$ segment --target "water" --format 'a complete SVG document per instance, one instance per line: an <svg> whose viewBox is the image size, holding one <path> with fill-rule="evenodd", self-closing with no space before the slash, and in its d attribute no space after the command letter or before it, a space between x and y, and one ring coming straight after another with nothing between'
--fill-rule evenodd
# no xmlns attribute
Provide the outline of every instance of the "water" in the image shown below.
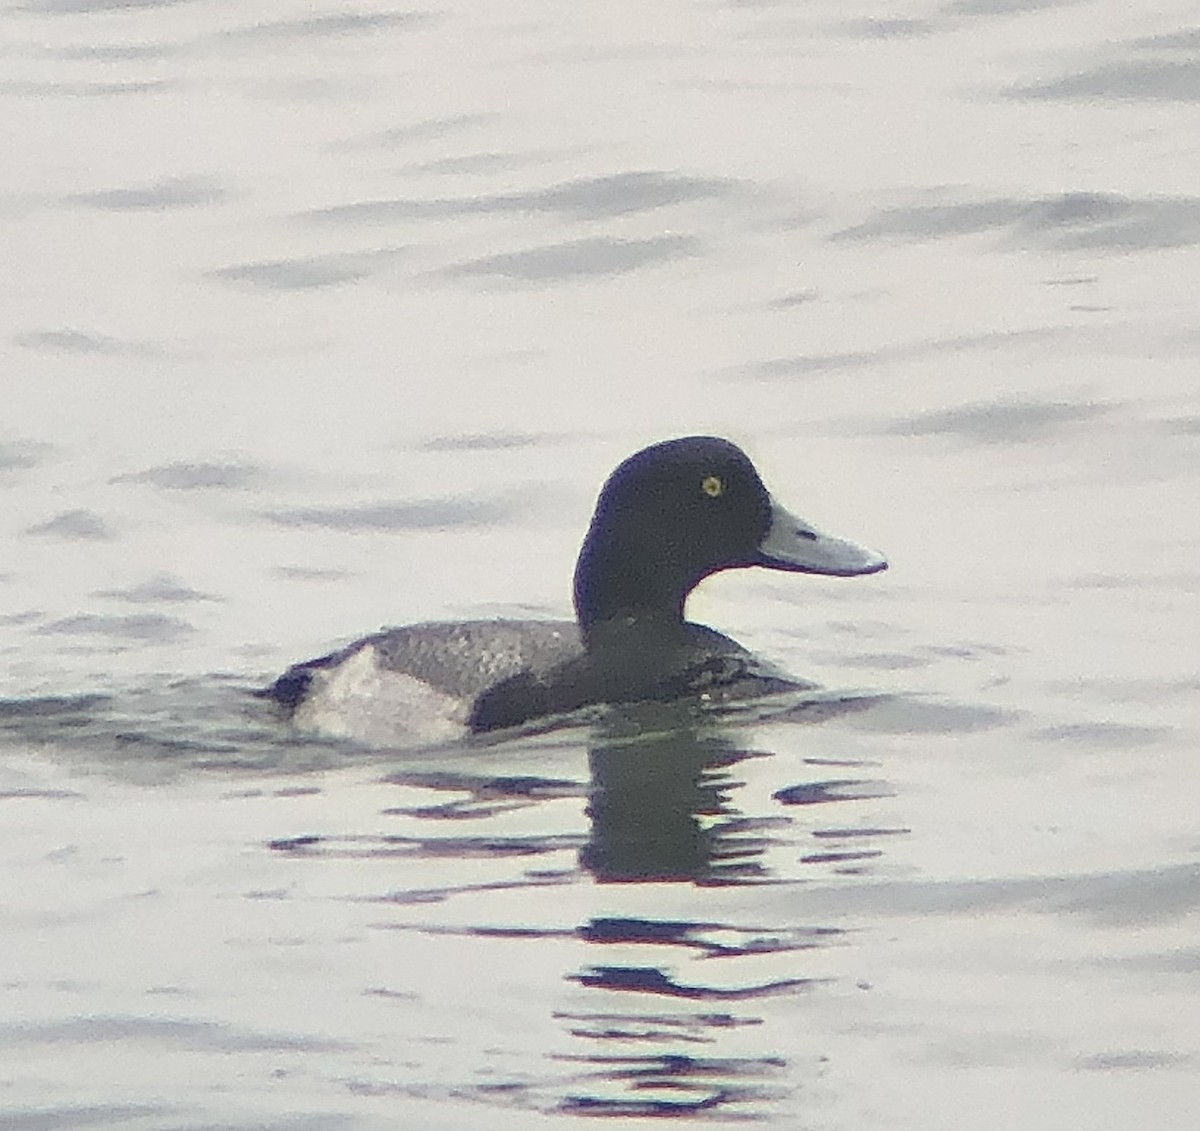
<svg viewBox="0 0 1200 1131"><path fill-rule="evenodd" d="M414 8L34 1L5 8L0 43L5 162L0 170L0 486L6 552L0 562L0 1111L11 1128L456 1128L651 1116L828 1128L1193 1128L1200 1105L1197 555L1200 42L1189 5L1047 4L611 4L593 13L533 2ZM384 624L443 617L568 614L570 570L599 482L638 445L695 431L728 435L748 447L779 497L822 527L888 551L890 573L852 581L741 573L706 582L690 611L828 691L823 699L721 718L642 708L541 736L395 753L298 739L245 691L289 664Z"/></svg>

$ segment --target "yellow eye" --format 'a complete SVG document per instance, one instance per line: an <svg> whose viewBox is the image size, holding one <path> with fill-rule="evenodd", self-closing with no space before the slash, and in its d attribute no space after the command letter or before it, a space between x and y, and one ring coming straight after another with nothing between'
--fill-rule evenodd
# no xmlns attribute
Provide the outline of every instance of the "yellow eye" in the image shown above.
<svg viewBox="0 0 1200 1131"><path fill-rule="evenodd" d="M710 497L715 498L723 494L725 487L722 479L715 475L709 475L702 480L701 487L704 493Z"/></svg>

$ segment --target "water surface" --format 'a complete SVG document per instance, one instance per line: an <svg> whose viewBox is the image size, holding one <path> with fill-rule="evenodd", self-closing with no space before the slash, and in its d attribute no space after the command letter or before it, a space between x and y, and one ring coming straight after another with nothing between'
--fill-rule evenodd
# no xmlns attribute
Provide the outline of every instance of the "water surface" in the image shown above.
<svg viewBox="0 0 1200 1131"><path fill-rule="evenodd" d="M37 1L6 6L0 84L9 160L1 171L0 658L0 1108L12 1128L459 1128L643 1117L831 1128L1192 1128L1200 1094L1200 854L1197 709L1200 225L1197 33L1186 5L931 3L883 13L871 4L618 4L597 15L527 2L410 8ZM823 527L887 551L889 573L851 581L738 572L705 583L689 611L828 691L817 699L724 716L642 707L548 734L403 751L363 749L296 736L247 691L286 666L386 624L450 617L569 615L570 570L600 481L641 444L699 431L743 443L782 500Z"/></svg>

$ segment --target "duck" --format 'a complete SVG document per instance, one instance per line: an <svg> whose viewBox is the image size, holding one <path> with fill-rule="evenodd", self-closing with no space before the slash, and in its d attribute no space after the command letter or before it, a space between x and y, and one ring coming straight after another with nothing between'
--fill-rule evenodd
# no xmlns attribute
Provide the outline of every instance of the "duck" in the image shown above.
<svg viewBox="0 0 1200 1131"><path fill-rule="evenodd" d="M883 554L822 532L775 501L746 452L729 440L710 436L690 436L658 442L625 458L603 484L576 563L573 582L575 621L505 619L423 623L382 629L333 652L293 665L258 694L278 705L301 730L369 742L394 740L396 716L426 716L426 738L502 731L571 715L581 709L653 701L727 702L816 686L792 677L755 656L732 638L686 618L687 598L701 581L721 571L752 568L842 577L870 575L888 568Z"/></svg>

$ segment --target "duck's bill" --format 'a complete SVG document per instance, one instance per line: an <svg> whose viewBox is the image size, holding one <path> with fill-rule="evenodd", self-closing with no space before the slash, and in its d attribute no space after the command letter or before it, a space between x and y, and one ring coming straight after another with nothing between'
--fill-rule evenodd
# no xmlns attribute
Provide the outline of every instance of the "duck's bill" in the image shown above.
<svg viewBox="0 0 1200 1131"><path fill-rule="evenodd" d="M819 531L809 523L797 517L772 500L771 526L759 546L759 557L754 563L772 569L836 576L854 576L874 573L886 569L888 563L881 554L850 541L837 538Z"/></svg>

